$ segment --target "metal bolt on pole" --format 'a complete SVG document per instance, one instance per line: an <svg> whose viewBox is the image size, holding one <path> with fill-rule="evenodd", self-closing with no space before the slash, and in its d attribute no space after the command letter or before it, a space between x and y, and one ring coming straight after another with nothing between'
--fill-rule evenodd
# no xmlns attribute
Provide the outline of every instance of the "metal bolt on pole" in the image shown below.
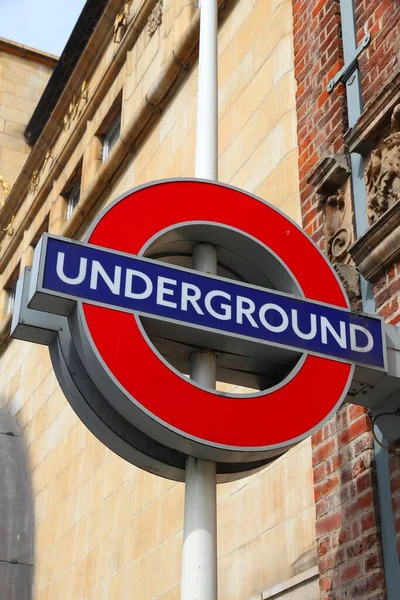
<svg viewBox="0 0 400 600"><path fill-rule="evenodd" d="M211 462L188 456L186 465L185 498L181 590L181 600L217 600L217 530L216 507L216 465ZM218 177L218 57L217 51L218 15L217 0L200 0L200 36L196 148L195 177L216 181ZM190 362L190 375L193 380L203 386L215 389L216 377L216 356L209 351L193 353ZM193 248L193 268L210 274L217 274L217 250L212 244L200 243Z"/></svg>

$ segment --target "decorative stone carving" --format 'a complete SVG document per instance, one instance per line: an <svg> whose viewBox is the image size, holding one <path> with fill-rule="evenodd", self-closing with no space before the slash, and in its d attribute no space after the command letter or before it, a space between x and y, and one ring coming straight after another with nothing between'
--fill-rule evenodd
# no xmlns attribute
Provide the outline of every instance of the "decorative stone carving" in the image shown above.
<svg viewBox="0 0 400 600"><path fill-rule="evenodd" d="M81 86L80 94L79 98L84 101L87 102L88 100L88 84L86 80L84 80Z"/></svg>
<svg viewBox="0 0 400 600"><path fill-rule="evenodd" d="M14 226L15 216L14 214L10 222L9 223L2 231L8 235L11 236L14 234Z"/></svg>
<svg viewBox="0 0 400 600"><path fill-rule="evenodd" d="M32 174L32 175L29 187L29 193L35 194L37 190L39 185L40 179L40 173L39 169L35 169Z"/></svg>
<svg viewBox="0 0 400 600"><path fill-rule="evenodd" d="M353 229L351 203L351 192L349 176L351 171L347 154L326 154L321 160L308 180L315 190L320 199L320 206L324 213L324 231L326 243L326 252L331 262L335 264L348 264L351 260L348 250L353 241Z"/></svg>
<svg viewBox="0 0 400 600"><path fill-rule="evenodd" d="M39 169L35 169L32 174L31 180L29 186L29 193L34 194L36 193L39 186L40 181L40 177L42 173L45 169L50 160L54 160L54 149L52 148L46 152L43 164Z"/></svg>
<svg viewBox="0 0 400 600"><path fill-rule="evenodd" d="M4 206L6 199L10 192L12 188L12 185L5 181L2 175L0 175L0 209Z"/></svg>
<svg viewBox="0 0 400 600"><path fill-rule="evenodd" d="M345 137L345 141L351 152L357 152L366 156L370 155L370 160L365 171L368 199L368 215L371 226L357 240L350 249L351 256L362 276L369 281L375 282L384 274L386 269L400 259L400 202L398 202L400 194L400 73L398 70L393 77L386 82L378 96L366 109L355 126L349 130Z"/></svg>
<svg viewBox="0 0 400 600"><path fill-rule="evenodd" d="M400 199L400 132L396 131L383 139L377 148L371 152L370 160L365 170L365 176L368 200L368 216L370 224L374 223L389 209ZM400 129L400 105L397 105L393 111L391 121L392 127L396 129Z"/></svg>
<svg viewBox="0 0 400 600"><path fill-rule="evenodd" d="M353 241L352 221L346 200L344 191L340 188L335 195L329 195L324 202L325 210L326 249L329 258L332 263L342 263L347 264L350 260L350 256L348 250Z"/></svg>
<svg viewBox="0 0 400 600"><path fill-rule="evenodd" d="M123 10L116 16L114 23L114 37L113 39L114 43L120 43L124 35L128 17L130 13L130 7L131 1L125 3Z"/></svg>
<svg viewBox="0 0 400 600"><path fill-rule="evenodd" d="M63 119L63 128L65 132L69 130L71 124L72 118L72 109L73 107L72 102L71 102L68 108L68 110Z"/></svg>
<svg viewBox="0 0 400 600"><path fill-rule="evenodd" d="M64 131L68 131L73 121L77 119L80 115L82 111L83 104L86 104L88 100L88 85L87 81L83 81L80 91L78 96L74 95L73 98L63 119L63 125Z"/></svg>
<svg viewBox="0 0 400 600"><path fill-rule="evenodd" d="M54 159L54 150L52 147L51 149L47 151L45 157L42 169L43 170L45 169L49 161Z"/></svg>
<svg viewBox="0 0 400 600"><path fill-rule="evenodd" d="M394 108L392 113L391 120L391 124L392 126L395 130L400 128L400 104L397 104Z"/></svg>
<svg viewBox="0 0 400 600"><path fill-rule="evenodd" d="M147 27L149 36L153 35L162 22L163 8L163 0L158 0L155 5L151 14L148 19L148 25Z"/></svg>

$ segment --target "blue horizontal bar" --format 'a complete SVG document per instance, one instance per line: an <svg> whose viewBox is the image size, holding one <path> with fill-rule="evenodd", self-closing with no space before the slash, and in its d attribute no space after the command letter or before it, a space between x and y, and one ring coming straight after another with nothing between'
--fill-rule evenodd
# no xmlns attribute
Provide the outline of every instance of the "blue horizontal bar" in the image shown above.
<svg viewBox="0 0 400 600"><path fill-rule="evenodd" d="M385 369L385 362L381 320L331 306L265 289L199 273L160 262L119 253L86 244L73 242L60 238L48 237L43 272L42 291L66 297L184 324L190 326L210 329L216 332L249 338L253 340L368 366Z"/></svg>

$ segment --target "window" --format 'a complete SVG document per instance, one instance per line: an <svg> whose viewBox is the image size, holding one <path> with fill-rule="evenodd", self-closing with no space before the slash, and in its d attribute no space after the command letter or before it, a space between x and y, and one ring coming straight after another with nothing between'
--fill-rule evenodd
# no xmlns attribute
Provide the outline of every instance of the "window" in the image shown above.
<svg viewBox="0 0 400 600"><path fill-rule="evenodd" d="M66 195L67 199L67 220L71 217L74 209L78 203L80 198L80 194L81 188L80 180L77 180L72 186L70 190Z"/></svg>
<svg viewBox="0 0 400 600"><path fill-rule="evenodd" d="M81 159L76 166L70 176L62 192L61 191L61 196L65 203L65 213L67 221L71 217L80 199L81 193L82 167L83 163L83 159Z"/></svg>
<svg viewBox="0 0 400 600"><path fill-rule="evenodd" d="M104 136L103 141L102 160L105 161L120 136L121 126L121 114L119 114L116 119L112 122Z"/></svg>

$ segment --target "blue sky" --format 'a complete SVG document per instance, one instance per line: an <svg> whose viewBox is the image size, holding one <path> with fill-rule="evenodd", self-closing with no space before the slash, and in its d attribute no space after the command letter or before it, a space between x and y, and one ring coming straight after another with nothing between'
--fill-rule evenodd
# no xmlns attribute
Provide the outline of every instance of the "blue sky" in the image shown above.
<svg viewBox="0 0 400 600"><path fill-rule="evenodd" d="M0 36L53 54L60 55L84 5L86 0L0 0Z"/></svg>

